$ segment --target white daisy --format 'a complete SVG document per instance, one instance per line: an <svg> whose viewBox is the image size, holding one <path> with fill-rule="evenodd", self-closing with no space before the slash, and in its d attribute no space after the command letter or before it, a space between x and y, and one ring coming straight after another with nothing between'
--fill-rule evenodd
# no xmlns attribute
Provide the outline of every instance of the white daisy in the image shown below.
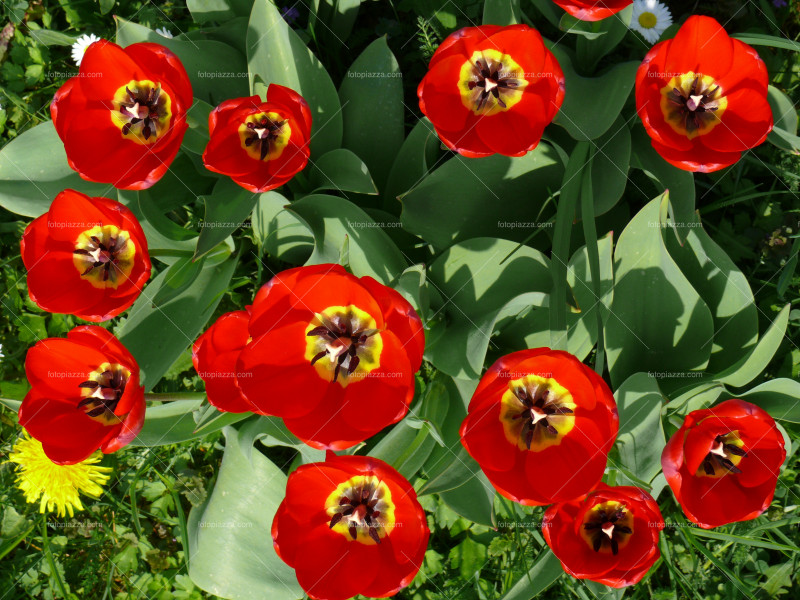
<svg viewBox="0 0 800 600"><path fill-rule="evenodd" d="M2 344L0 344L0 359L4 358L4 355L2 351Z"/></svg>
<svg viewBox="0 0 800 600"><path fill-rule="evenodd" d="M631 22L629 27L638 32L651 44L655 44L663 33L672 23L672 16L668 8L663 4L657 0L634 0Z"/></svg>
<svg viewBox="0 0 800 600"><path fill-rule="evenodd" d="M156 29L155 32L166 38L173 38L173 34L167 29L165 27L161 27Z"/></svg>
<svg viewBox="0 0 800 600"><path fill-rule="evenodd" d="M102 39L92 34L85 34L81 36L73 43L71 51L72 58L76 65L80 66L82 60L87 48L93 43L99 41Z"/></svg>

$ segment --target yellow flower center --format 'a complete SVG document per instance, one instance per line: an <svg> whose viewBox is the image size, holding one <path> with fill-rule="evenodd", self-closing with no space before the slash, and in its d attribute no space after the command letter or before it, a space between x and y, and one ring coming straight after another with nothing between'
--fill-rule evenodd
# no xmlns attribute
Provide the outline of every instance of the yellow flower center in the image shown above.
<svg viewBox="0 0 800 600"><path fill-rule="evenodd" d="M661 100L660 105L666 121L677 133L685 135L690 139L709 133L718 123L727 106L727 100L719 86L711 76L689 72L672 78L667 85L661 89Z"/></svg>
<svg viewBox="0 0 800 600"><path fill-rule="evenodd" d="M510 382L501 399L500 420L503 426L506 439L520 449L537 452L561 443L561 439L574 427L576 405L569 391L558 383L555 379L542 377L537 375L527 375Z"/></svg>
<svg viewBox="0 0 800 600"><path fill-rule="evenodd" d="M169 129L171 121L171 97L162 89L160 84L149 80L131 80L128 84L121 86L115 93L112 101L111 120L120 130L123 138L141 145L151 145L157 142Z"/></svg>
<svg viewBox="0 0 800 600"><path fill-rule="evenodd" d="M122 396L131 373L127 368L121 365L106 362L90 373L87 380L79 384L82 400L78 403L77 408L84 410L87 416L107 426L117 424L123 421L125 415L117 415L114 411Z"/></svg>
<svg viewBox="0 0 800 600"><path fill-rule="evenodd" d="M638 22L643 28L650 29L656 26L657 22L657 18L655 14L651 12L643 12L638 18Z"/></svg>
<svg viewBox="0 0 800 600"><path fill-rule="evenodd" d="M325 510L331 519L329 527L349 540L368 545L380 544L382 539L388 535L396 523L395 508L389 487L374 475L364 476L360 474L338 485L325 501Z"/></svg>
<svg viewBox="0 0 800 600"><path fill-rule="evenodd" d="M508 110L522 99L523 91L528 83L524 70L511 57L493 49L475 51L469 60L461 68L458 85L463 105L477 115L490 116Z"/></svg>
<svg viewBox="0 0 800 600"><path fill-rule="evenodd" d="M741 473L738 465L746 454L743 449L744 443L740 438L737 431L733 431L726 434L716 436L709 449L708 453L698 469L696 476L703 477L719 478L729 473Z"/></svg>
<svg viewBox="0 0 800 600"><path fill-rule="evenodd" d="M116 289L121 281L125 281L133 270L136 247L128 232L120 229L113 225L98 225L82 232L75 243L73 254L73 264L83 278L90 282L93 287L101 289L109 288Z"/></svg>
<svg viewBox="0 0 800 600"><path fill-rule="evenodd" d="M620 549L625 547L629 542L633 533L634 515L624 504L614 501L609 501L596 504L586 512L580 531L581 536L592 549L596 552L617 554Z"/></svg>
<svg viewBox="0 0 800 600"><path fill-rule="evenodd" d="M347 306L331 306L316 315L306 328L306 345L305 358L310 361L321 378L331 382L337 382L345 388L350 382L367 377L370 372L380 367L380 357L383 347L383 342L375 320L371 315L353 305Z"/></svg>
<svg viewBox="0 0 800 600"><path fill-rule="evenodd" d="M280 157L288 143L291 136L291 128L287 119L274 112L263 112L248 116L245 121L240 125L238 130L242 147L250 157L259 160L272 160Z"/></svg>

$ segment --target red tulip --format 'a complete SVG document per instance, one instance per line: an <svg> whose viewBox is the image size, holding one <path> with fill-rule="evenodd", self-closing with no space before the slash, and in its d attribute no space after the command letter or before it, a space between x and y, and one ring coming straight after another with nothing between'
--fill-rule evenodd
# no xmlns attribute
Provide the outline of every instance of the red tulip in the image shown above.
<svg viewBox="0 0 800 600"><path fill-rule="evenodd" d="M334 456L325 462L302 465L289 476L285 498L279 507L272 524L272 535L275 549L280 558L296 571L298 582L310 598L322 600L343 600L358 595L381 598L391 596L410 584L421 566L427 547L429 532L425 515L409 482L390 466L378 459L360 456Z"/></svg>
<svg viewBox="0 0 800 600"><path fill-rule="evenodd" d="M355 278L338 265L326 264L292 269L280 273L258 291L252 307L249 330L252 339L241 352L236 369L239 387L258 413L282 417L288 428L303 441L317 448L344 449L368 438L405 415L414 393L414 373L420 368L424 346L424 336L420 320L413 308L400 294L369 277Z"/></svg>
<svg viewBox="0 0 800 600"><path fill-rule="evenodd" d="M709 409L696 410L688 414L681 428L671 437L662 454L662 469L677 500L689 519L703 528L712 528L738 521L754 519L768 508L773 498L780 469L785 459L784 440L773 419L762 409L743 400L731 399Z"/></svg>
<svg viewBox="0 0 800 600"><path fill-rule="evenodd" d="M585 21L597 21L611 16L619 12L633 3L633 0L607 0L603 1L585 0L554 0L555 3L573 17Z"/></svg>
<svg viewBox="0 0 800 600"><path fill-rule="evenodd" d="M249 312L240 310L224 314L193 344L192 358L195 369L206 385L207 398L212 405L223 411L236 413L249 412L254 408L242 394L237 382L236 373L236 363L249 338L248 328Z"/></svg>
<svg viewBox="0 0 800 600"><path fill-rule="evenodd" d="M149 188L164 175L179 149L187 127L186 113L193 103L192 88L184 67L176 56L163 46L152 43L137 43L124 48L104 39L90 45L83 56L78 76L70 78L56 93L51 105L51 114L56 130L64 145L69 163L84 179L111 184L118 188L138 190Z"/></svg>
<svg viewBox="0 0 800 600"><path fill-rule="evenodd" d="M665 527L657 502L644 490L631 486L610 487L602 483L583 500L553 505L546 510L542 527L543 536L567 573L579 579L589 579L614 588L629 586L640 581L660 556L658 544L660 531Z"/></svg>
<svg viewBox="0 0 800 600"><path fill-rule="evenodd" d="M74 464L86 459L98 449L105 453L115 452L132 441L143 426L145 411L144 389L139 382L139 367L129 352L109 331L97 326L80 326L71 330L65 338L50 338L38 341L28 352L25 364L26 374L31 387L19 410L19 423L36 439L42 443L45 454L56 464Z"/></svg>
<svg viewBox="0 0 800 600"><path fill-rule="evenodd" d="M277 84L269 84L266 103L258 96L228 100L219 105L209 116L210 140L202 158L207 169L231 177L236 183L252 192L260 193L276 188L284 184L306 166L310 151L308 146L312 122L311 112L305 100L295 91Z"/></svg>
<svg viewBox="0 0 800 600"><path fill-rule="evenodd" d="M21 240L21 256L28 272L27 279L30 298L42 309L50 312L73 314L82 319L98 322L117 316L133 304L150 276L151 266L146 238L138 221L131 211L116 201L101 197L91 198L79 192L69 189L60 193L54 200L48 212L32 221L26 229Z"/></svg>
<svg viewBox="0 0 800 600"><path fill-rule="evenodd" d="M683 25L673 39L658 43L647 54L637 73L636 82L636 97L637 109L653 146L666 161L675 166L688 171L712 172L734 164L743 152L762 143L773 128L772 112L767 99L768 77L766 66L753 48L738 40L731 38L715 19L703 16L692 16Z"/></svg>
<svg viewBox="0 0 800 600"><path fill-rule="evenodd" d="M510 499L526 505L542 505L576 499L590 492L603 476L608 453L617 435L618 419L615 401L609 387L596 373L566 352L540 348L516 352L502 357L483 376L471 400L461 430L462 443L500 493Z"/></svg>
<svg viewBox="0 0 800 600"><path fill-rule="evenodd" d="M539 32L525 25L506 26L485 25L463 28L450 35L438 48L431 59L428 71L420 83L417 91L421 110L431 121L443 143L462 155L471 158L487 156L497 153L509 156L521 156L538 145L544 129L553 119L562 104L564 96L564 77L557 60L545 46Z"/></svg>

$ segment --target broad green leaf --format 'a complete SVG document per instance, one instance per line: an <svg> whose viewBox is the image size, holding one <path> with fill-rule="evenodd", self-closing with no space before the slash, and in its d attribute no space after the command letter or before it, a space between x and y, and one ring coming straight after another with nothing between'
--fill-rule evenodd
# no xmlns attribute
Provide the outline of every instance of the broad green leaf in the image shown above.
<svg viewBox="0 0 800 600"><path fill-rule="evenodd" d="M496 493L491 484L484 474L480 472L455 489L438 493L440 498L453 511L471 521L490 527L495 527L494 500Z"/></svg>
<svg viewBox="0 0 800 600"><path fill-rule="evenodd" d="M336 89L325 69L307 46L283 19L277 6L268 0L255 0L250 19L247 35L247 56L251 90L258 79L265 83L275 83L286 86L299 93L309 105L313 120L310 146L313 158L340 146L342 138L342 120L341 107Z"/></svg>
<svg viewBox="0 0 800 600"><path fill-rule="evenodd" d="M243 75L247 70L244 56L234 48L224 43L212 40L183 40L175 38L167 38L146 27L116 16L117 30L116 39L118 44L123 47L140 42L154 42L164 46L176 54L181 61L190 79L194 96L215 105L227 98L248 96L247 80Z"/></svg>
<svg viewBox="0 0 800 600"><path fill-rule="evenodd" d="M249 16L253 4L252 0L187 0L187 6L195 23L204 23L216 21L223 22L238 16Z"/></svg>
<svg viewBox="0 0 800 600"><path fill-rule="evenodd" d="M611 210L620 200L628 183L628 175L631 159L631 133L623 119L620 115L608 130L596 142L596 148L592 161L592 186L595 215L599 216Z"/></svg>
<svg viewBox="0 0 800 600"><path fill-rule="evenodd" d="M605 329L605 339L609 371L613 385L618 386L634 372L678 372L702 370L707 366L711 351L710 341L714 334L711 312L672 259L665 246L662 235L668 197L666 193L647 204L628 224L618 240L614 255L615 277L614 295Z"/></svg>
<svg viewBox="0 0 800 600"><path fill-rule="evenodd" d="M349 245L349 265L357 276L369 275L381 282L388 285L405 270L407 264L401 252L382 229L361 209L344 198L319 194L313 194L305 197L291 204L288 208L304 222L315 237L315 248L308 264L333 263L339 262L340 252L346 240L353 240Z"/></svg>
<svg viewBox="0 0 800 600"><path fill-rule="evenodd" d="M686 225L687 230L683 245L672 235L667 235L665 241L670 254L682 272L709 307L714 321L714 337L705 343L711 346L711 355L707 369L711 373L719 372L741 359L756 343L758 336L758 313L751 290L746 277L718 244L712 240L702 227L699 217L694 213Z"/></svg>
<svg viewBox="0 0 800 600"><path fill-rule="evenodd" d="M531 600L547 589L564 573L559 560L549 548L544 548L538 555L529 571L519 580L502 596L499 600Z"/></svg>
<svg viewBox="0 0 800 600"><path fill-rule="evenodd" d="M130 309L127 318L119 329L118 338L133 355L141 369L145 390L152 390L179 355L195 341L212 315L227 288L237 262L235 257L216 265L206 264L190 286L179 295L158 307L153 306L152 300L164 283L168 271L163 271L145 287L141 295Z"/></svg>
<svg viewBox="0 0 800 600"><path fill-rule="evenodd" d="M572 65L572 60L564 50L556 46L551 47L564 73L566 92L563 105L553 121L565 128L574 139L581 141L593 140L604 134L611 126L620 113L633 86L636 71L641 62L633 61L619 63L599 77L587 78L578 75ZM591 99L592 110L586 110L587 99Z"/></svg>
<svg viewBox="0 0 800 600"><path fill-rule="evenodd" d="M619 415L619 432L616 443L622 465L638 478L649 483L661 469L661 455L666 442L661 422L661 412L663 399L656 379L645 373L635 373L624 381L615 394Z"/></svg>
<svg viewBox="0 0 800 600"><path fill-rule="evenodd" d="M524 246L503 262L517 246L513 243L505 240L486 238L475 238L451 247L440 255L429 267L429 280L444 297L444 310L449 322L443 335L427 344L426 355L436 367L452 376L475 380L480 377L495 325L499 319L517 314L535 304L541 305L545 296L552 287L548 261L540 252Z"/></svg>
<svg viewBox="0 0 800 600"><path fill-rule="evenodd" d="M476 237L498 237L520 241L526 240L536 228L549 228L548 220L554 212L552 204L547 202L549 197L560 189L563 168L555 150L547 144L540 144L536 149L519 158L511 158L500 155L471 160L456 155L434 171L409 192L401 197L403 208L401 219L405 229L419 236L439 249Z"/></svg>
<svg viewBox="0 0 800 600"><path fill-rule="evenodd" d="M796 546L776 543L765 539L756 539L749 537L734 535L712 530L708 530L692 527L692 534L698 537L702 537L736 544L740 544L752 547L772 550L776 550L780 552L800 552L800 548Z"/></svg>
<svg viewBox="0 0 800 600"><path fill-rule="evenodd" d="M203 505L192 509L187 524L189 543L189 574L193 582L207 592L233 600L295 600L303 596L303 592L297 583L294 571L277 556L269 533L275 513L284 497L287 479L280 469L262 454L242 445L236 429L228 426L225 430L226 442L225 452L214 489Z"/></svg>
<svg viewBox="0 0 800 600"><path fill-rule="evenodd" d="M668 163L653 149L650 139L642 126L637 125L632 131L632 144L631 165L641 170L653 181L656 193L660 194L668 190L670 194L670 202L676 225L675 232L683 242L688 229L684 224L692 221L695 210L695 189L694 178L692 173L673 166ZM643 196L651 195L642 191Z"/></svg>
<svg viewBox="0 0 800 600"><path fill-rule="evenodd" d="M0 206L13 213L30 217L36 217L48 211L55 196L65 189L71 188L91 196L107 195L113 192L113 187L108 184L94 183L83 180L78 174L69 167L63 145L56 132L51 120L30 129L0 149Z"/></svg>
<svg viewBox="0 0 800 600"><path fill-rule="evenodd" d="M421 182L430 169L437 164L440 143L431 123L425 117L418 121L405 140L394 161L385 188L382 192L384 200L383 207L395 215L399 210L398 197L407 192Z"/></svg>
<svg viewBox="0 0 800 600"><path fill-rule="evenodd" d="M772 109L774 125L773 129L768 135L767 140L776 146L789 152L800 153L800 138L797 137L798 121L797 109L787 95L774 86L768 85L768 100Z"/></svg>
<svg viewBox="0 0 800 600"><path fill-rule="evenodd" d="M314 192L322 190L333 190L345 193L350 192L368 194L377 194L378 192L365 162L350 150L342 148L329 151L323 155L308 168L307 175L309 183Z"/></svg>
<svg viewBox="0 0 800 600"><path fill-rule="evenodd" d="M241 227L249 225L249 217L260 195L243 188L230 179L224 178L219 180L215 186L212 194L203 198L205 206L205 215L201 227L193 260L197 260L223 241L230 235Z"/></svg>
<svg viewBox="0 0 800 600"><path fill-rule="evenodd" d="M598 27L595 27L593 22L581 20L565 12L561 17L559 24L559 29L565 33L570 34L574 34L585 37L586 39L593 40L606 34L607 32L602 30Z"/></svg>
<svg viewBox="0 0 800 600"><path fill-rule="evenodd" d="M197 154L202 155L209 141L209 116L214 107L203 101L198 99L194 99L194 103L187 113L187 120L188 128L186 131L183 142L183 148Z"/></svg>
<svg viewBox="0 0 800 600"><path fill-rule="evenodd" d="M196 423L193 414L197 410L203 405L203 398L194 399L176 400L155 406L148 406L145 415L145 422L142 429L130 445L142 447L152 447L183 442L197 437L194 433Z"/></svg>
<svg viewBox="0 0 800 600"><path fill-rule="evenodd" d="M300 455L303 463L320 462L325 461L325 451L313 448L302 442L293 434L286 427L282 419L258 415L239 427L239 438L243 453L249 461L251 454L258 452L251 447L257 441L266 446L282 446L295 449ZM295 460L293 464L299 464ZM282 465L283 469L287 465Z"/></svg>
<svg viewBox="0 0 800 600"><path fill-rule="evenodd" d="M590 591L590 597L594 600L620 600L625 593L625 588L613 588L591 580L585 579L582 583Z"/></svg>
<svg viewBox="0 0 800 600"><path fill-rule="evenodd" d="M562 11L556 6L552 0L531 0L531 2L542 15L555 27L559 27L560 18Z"/></svg>
<svg viewBox="0 0 800 600"><path fill-rule="evenodd" d="M203 266L203 260L194 261L191 256L184 256L168 267L163 282L158 291L152 298L152 304L157 307L180 295L183 291L187 289L198 276Z"/></svg>
<svg viewBox="0 0 800 600"><path fill-rule="evenodd" d="M344 125L342 146L352 151L365 162L378 188L382 190L385 186L394 160L403 143L404 137L404 114L402 76L397 61L388 46L385 35L371 43L356 59L345 75L339 90Z"/></svg>
<svg viewBox="0 0 800 600"><path fill-rule="evenodd" d="M487 0L484 4L482 24L490 24L506 26L520 23L520 0Z"/></svg>
<svg viewBox="0 0 800 600"><path fill-rule="evenodd" d="M593 29L603 34L593 39L588 36L579 36L576 41L576 53L580 63L586 67L587 71L593 72L598 62L619 44L628 32L633 10L630 5L621 11L609 17L593 23Z"/></svg>
<svg viewBox="0 0 800 600"><path fill-rule="evenodd" d="M278 192L270 191L260 195L251 219L254 235L257 242L266 253L288 263L295 264L304 263L314 250L314 238L306 224L285 208L290 202Z"/></svg>
<svg viewBox="0 0 800 600"><path fill-rule="evenodd" d="M393 287L414 307L421 319L425 322L429 312L430 300L428 290L426 283L426 271L425 266L421 264L417 264L407 268L399 277Z"/></svg>
<svg viewBox="0 0 800 600"><path fill-rule="evenodd" d="M309 28L314 30L314 36L321 47L328 47L332 44L344 47L348 46L345 41L349 38L358 15L361 0L312 0L309 17Z"/></svg>
<svg viewBox="0 0 800 600"><path fill-rule="evenodd" d="M38 42L46 46L70 46L75 43L79 35L71 35L57 31L42 29L33 29L32 26L28 34Z"/></svg>
<svg viewBox="0 0 800 600"><path fill-rule="evenodd" d="M794 423L800 423L800 383L791 379L779 378L765 382L746 392L737 394L737 397L757 405L766 411L776 420Z"/></svg>
<svg viewBox="0 0 800 600"><path fill-rule="evenodd" d="M716 375L713 379L734 387L742 387L750 382L763 372L777 351L784 337L789 318L790 306L787 304L772 322L767 330L749 354L724 371Z"/></svg>
<svg viewBox="0 0 800 600"><path fill-rule="evenodd" d="M675 414L683 416L695 410L704 409L714 405L719 400L722 395L727 393L724 386L720 383L700 380L694 384L680 389L672 394L672 400L665 405L665 412L669 414Z"/></svg>

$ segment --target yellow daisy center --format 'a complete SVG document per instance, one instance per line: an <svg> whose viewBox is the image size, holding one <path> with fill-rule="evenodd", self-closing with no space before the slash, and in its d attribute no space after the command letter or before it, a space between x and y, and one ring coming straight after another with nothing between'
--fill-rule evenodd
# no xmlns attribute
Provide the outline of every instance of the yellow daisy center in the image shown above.
<svg viewBox="0 0 800 600"><path fill-rule="evenodd" d="M655 14L651 12L643 12L638 18L638 22L643 28L650 29L656 26L657 22L657 18Z"/></svg>

